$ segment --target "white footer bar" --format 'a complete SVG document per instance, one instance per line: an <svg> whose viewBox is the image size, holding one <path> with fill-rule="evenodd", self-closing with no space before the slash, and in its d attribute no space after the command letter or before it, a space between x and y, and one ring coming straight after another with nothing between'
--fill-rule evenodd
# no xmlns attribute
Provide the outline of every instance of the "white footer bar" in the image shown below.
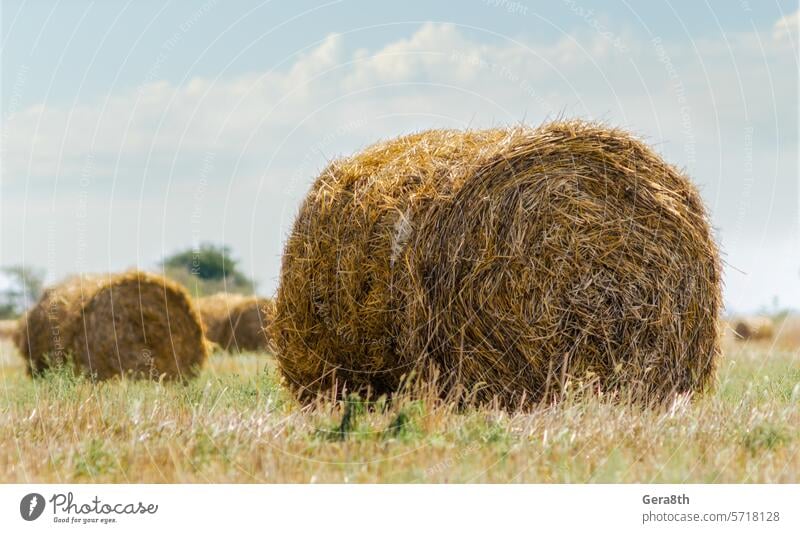
<svg viewBox="0 0 800 533"><path fill-rule="evenodd" d="M203 531L250 531L255 526L265 531L308 530L331 532L372 530L382 533L420 531L548 531L554 528L588 528L592 531L800 531L800 485L227 485L4 485L0 487L0 523L2 531L128 531L196 527Z"/></svg>

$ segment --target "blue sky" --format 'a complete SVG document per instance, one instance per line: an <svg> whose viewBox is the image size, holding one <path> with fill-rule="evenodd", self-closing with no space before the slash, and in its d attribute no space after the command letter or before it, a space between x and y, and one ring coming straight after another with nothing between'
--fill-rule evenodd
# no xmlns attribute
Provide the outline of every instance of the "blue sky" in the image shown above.
<svg viewBox="0 0 800 533"><path fill-rule="evenodd" d="M392 2L346 1L319 2L274 0L270 2L241 0L229 2L139 0L135 1L51 1L3 2L3 104L7 106L14 80L9 74L26 65L32 68L22 103L34 104L44 101L69 104L80 91L80 98L103 97L109 89L136 86L144 81L164 42L203 5L210 5L209 16L201 16L170 55L168 66L160 74L160 78L175 83L194 76L215 77L224 71L225 76L268 70L331 33L352 34L347 46L373 48L407 37L424 21L450 22L481 32L483 41L501 41L506 37L518 37L533 43L548 44L567 34L579 34L591 26L586 18L595 18L608 30L648 39L654 36L677 41L720 38L724 33L771 29L777 20L796 10L796 1L770 2L748 2L754 8L747 12L734 1L583 2L507 2L496 0L455 2L429 1ZM56 90L47 91L52 81L62 85ZM123 58L126 66L116 73Z"/></svg>
<svg viewBox="0 0 800 533"><path fill-rule="evenodd" d="M162 255L203 240L230 243L266 295L276 287L282 243L306 189L328 159L353 152L378 139L431 127L482 127L523 122L535 124L558 115L597 119L634 130L694 177L708 203L726 259L726 301L730 311L751 311L774 301L800 308L800 251L798 247L798 7L796 1L545 2L494 0L454 2L369 2L51 1L2 2L2 81L1 265L24 263L46 269L52 281L72 272L154 267Z"/></svg>

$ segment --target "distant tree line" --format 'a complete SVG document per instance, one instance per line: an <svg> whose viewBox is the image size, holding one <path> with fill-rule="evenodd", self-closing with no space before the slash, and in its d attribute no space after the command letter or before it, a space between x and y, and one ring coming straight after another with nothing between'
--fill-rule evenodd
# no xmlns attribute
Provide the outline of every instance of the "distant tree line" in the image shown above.
<svg viewBox="0 0 800 533"><path fill-rule="evenodd" d="M184 285L194 297L203 296L221 292L244 294L253 294L256 289L256 283L241 271L239 260L233 257L230 246L204 243L198 247L181 250L164 258L161 264L165 275ZM27 266L16 265L0 268L5 283L0 287L0 320L14 319L22 314L40 299L44 287L44 271Z"/></svg>
<svg viewBox="0 0 800 533"><path fill-rule="evenodd" d="M0 319L10 319L15 318L22 314L40 298L44 285L44 272L27 266L16 265L0 268L8 284L0 293Z"/></svg>
<svg viewBox="0 0 800 533"><path fill-rule="evenodd" d="M162 266L166 275L184 285L195 296L204 296L219 292L250 294L255 293L256 283L243 273L240 268L238 259L233 258L231 248L226 245L217 245L210 243L203 243L199 247L182 250L166 257L162 262Z"/></svg>

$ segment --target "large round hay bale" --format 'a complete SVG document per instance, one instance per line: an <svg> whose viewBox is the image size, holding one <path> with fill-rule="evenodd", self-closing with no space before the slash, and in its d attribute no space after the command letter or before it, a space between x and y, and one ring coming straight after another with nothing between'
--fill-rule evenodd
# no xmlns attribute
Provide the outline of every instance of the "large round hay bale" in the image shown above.
<svg viewBox="0 0 800 533"><path fill-rule="evenodd" d="M457 387L472 391L479 400L496 399L509 406L561 393L568 382L582 380L605 392L619 391L646 402L662 400L676 393L703 390L712 376L719 351L716 326L720 303L720 261L701 198L687 177L629 134L597 125L574 121L550 123L536 129L522 128L475 131L430 131L380 143L355 156L333 162L315 182L300 211L286 245L272 331L281 371L301 395L343 389L391 392L409 370L435 369L445 391Z"/></svg>
<svg viewBox="0 0 800 533"><path fill-rule="evenodd" d="M752 340L768 340L772 338L774 334L774 327L771 318L760 316L752 317L741 317L735 320L734 325L734 330L736 334L736 338L743 341Z"/></svg>
<svg viewBox="0 0 800 533"><path fill-rule="evenodd" d="M226 293L217 294L195 300L202 319L207 338L216 343L223 349L227 351L267 351L269 344L269 338L266 331L274 313L274 305L272 301L266 298Z"/></svg>
<svg viewBox="0 0 800 533"><path fill-rule="evenodd" d="M51 367L67 363L95 379L105 379L120 375L136 378L181 379L193 377L206 361L208 353L199 316L185 290L175 283L158 276L141 272L130 272L125 274L74 277L46 290L37 305L21 318L16 340L20 351L27 361L29 373L35 375Z"/></svg>

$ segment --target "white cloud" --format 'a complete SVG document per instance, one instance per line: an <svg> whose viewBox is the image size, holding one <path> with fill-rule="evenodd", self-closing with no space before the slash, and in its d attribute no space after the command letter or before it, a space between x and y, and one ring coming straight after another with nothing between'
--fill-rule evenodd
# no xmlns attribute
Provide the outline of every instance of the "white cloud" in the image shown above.
<svg viewBox="0 0 800 533"><path fill-rule="evenodd" d="M796 220L797 131L796 62L790 41L753 34L729 34L728 42L662 43L626 37L622 48L600 33L567 35L550 44L498 38L448 24L423 24L415 33L377 49L348 51L346 36L332 34L282 69L217 80L197 77L181 87L161 81L119 92L98 101L82 101L73 108L43 104L18 111L4 123L4 187L27 184L47 192L27 201L49 203L57 175L60 193L81 194L81 178L88 175L94 210L87 237L107 261L109 232L115 232L114 250L134 242L140 256L153 258L199 236L231 242L267 288L277 276L280 241L307 186L328 158L357 150L375 139L430 127L477 127L539 120L561 114L608 120L644 135L673 162L688 169L700 183L724 238L738 255L748 242L783 241ZM67 255L77 223L73 209L60 207L52 229ZM13 196L4 195L3 217L24 215ZM21 244L22 236L4 234L4 248ZM777 25L775 31L797 18L796 12ZM138 196L147 197L144 217ZM211 154L212 169L202 169ZM131 257L120 249L114 256ZM38 228L38 238L49 238ZM727 258L736 267L737 256Z"/></svg>
<svg viewBox="0 0 800 533"><path fill-rule="evenodd" d="M478 35L468 35L451 24L425 24L409 37L389 44L373 53L362 50L346 54L341 35L331 35L283 71L249 74L222 80L195 78L182 87L159 81L108 96L108 101L82 102L72 109L42 104L15 113L5 126L9 129L5 151L5 169L11 180L61 175L72 180L85 168L88 153L106 165L97 172L115 172L117 158L128 162L151 153L171 155L203 151L226 152L235 157L258 153L304 121L322 133L348 120L356 110L362 116L410 112L444 115L458 121L509 122L563 112L620 120L641 131L675 143L682 135L676 113L675 84L680 82L698 114L713 111L719 116L735 111L738 103L714 107L712 99L740 98L739 92L729 87L736 70L718 62L731 61L749 78L755 69L763 70L781 49L776 45L766 51L767 57L752 56L753 40L732 36L735 57L720 42L699 43L707 57L698 56L689 45L663 45L675 66L674 80L651 42L629 43L624 52L614 49L602 35L566 36L548 46L509 40L485 45ZM753 116L772 113L764 94L745 94L745 104ZM714 130L720 126L716 123L694 124L698 129ZM759 87L741 89L755 93L765 88L760 82ZM394 84L399 88L390 92L379 88Z"/></svg>
<svg viewBox="0 0 800 533"><path fill-rule="evenodd" d="M776 39L797 40L797 36L800 29L800 9L795 11L795 12L785 16L775 23L773 34Z"/></svg>

